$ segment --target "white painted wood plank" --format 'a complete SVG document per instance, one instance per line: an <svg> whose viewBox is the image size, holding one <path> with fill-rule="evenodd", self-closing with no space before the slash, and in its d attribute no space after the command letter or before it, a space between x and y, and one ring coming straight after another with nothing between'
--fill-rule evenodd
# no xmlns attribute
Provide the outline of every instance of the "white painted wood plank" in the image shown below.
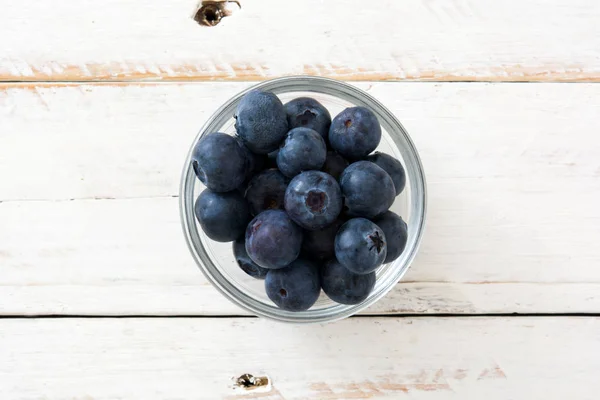
<svg viewBox="0 0 600 400"><path fill-rule="evenodd" d="M133 85L129 86L107 85L84 86L78 85L6 85L0 87L0 182L12 182L0 191L0 201L15 199L50 199L136 197L173 195L178 192L178 183L185 155L204 121L225 101L248 84L221 84L199 85ZM18 178L13 167L19 171Z"/></svg>
<svg viewBox="0 0 600 400"><path fill-rule="evenodd" d="M143 197L176 195L184 158L201 125L224 101L249 85L245 83L199 83L195 84L0 84L0 180L3 184L0 200ZM596 157L600 148L595 122L600 105L600 88L593 84L509 84L359 83L359 87L366 89L398 116L418 146L433 191L446 198L457 185L469 185L469 192L518 191L509 201L524 202L523 197L551 193L565 201L573 191L586 206L599 189L600 163ZM514 207L514 213L525 207Z"/></svg>
<svg viewBox="0 0 600 400"><path fill-rule="evenodd" d="M0 262L2 273L0 289L0 315L64 314L70 315L237 315L246 313L222 296L206 281L189 254L180 227L177 198L146 199L6 202L0 204ZM402 283L366 313L535 313L598 312L600 308L600 272L591 266L598 264L599 255L577 255L574 250L587 240L593 249L593 231L588 239L573 233L562 238L561 252L574 252L566 263L562 254L546 250L556 238L552 236L537 242L501 240L503 226L465 223L459 218L443 228L452 216L432 214L422 251ZM458 234L454 236L444 233L451 225ZM498 232L495 239L488 232Z"/></svg>
<svg viewBox="0 0 600 400"><path fill-rule="evenodd" d="M600 81L600 35L597 22L600 18L600 6L596 0L545 0L523 1L465 0L411 2L388 0L365 1L359 0L309 0L293 3L276 0L241 0L242 9L213 28L200 27L192 18L199 0L128 0L82 1L59 0L48 2L33 0L14 1L0 1L0 80L123 80L146 79L183 80L253 80L289 74L310 74L354 80L521 81Z"/></svg>
<svg viewBox="0 0 600 400"><path fill-rule="evenodd" d="M1 314L16 314L237 314L241 311L225 300L203 278L187 252L179 225L176 192L183 158L198 128L217 105L248 84L196 84L118 85L3 85L0 97L0 206ZM460 84L360 83L400 117L416 143L426 167L430 198L428 224L422 250L403 283L369 312L380 313L446 312L451 313L524 312L598 312L600 308L597 236L600 192L600 142L594 126L600 102L600 87L592 84Z"/></svg>
<svg viewBox="0 0 600 400"><path fill-rule="evenodd" d="M323 326L292 326L251 319L130 319L6 320L0 321L0 397L7 400L38 399L58 400L69 399L287 399L445 399L474 400L484 398L493 400L520 399L596 399L600 384L596 376L600 366L600 320L596 318L422 318L414 319L380 318L354 319ZM270 385L253 391L236 388L232 379L246 373L268 377Z"/></svg>

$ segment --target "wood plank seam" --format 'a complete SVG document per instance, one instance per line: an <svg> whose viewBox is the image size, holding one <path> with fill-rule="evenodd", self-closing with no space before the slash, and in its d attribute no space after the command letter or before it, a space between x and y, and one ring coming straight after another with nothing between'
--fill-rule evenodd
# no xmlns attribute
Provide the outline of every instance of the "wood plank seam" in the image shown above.
<svg viewBox="0 0 600 400"><path fill-rule="evenodd" d="M502 82L595 83L600 82L600 71L575 64L562 66L542 65L524 67L518 64L496 67L474 68L451 71L433 70L416 72L399 67L393 72L386 72L374 69L361 68L356 71L340 65L324 64L306 64L291 73L271 73L266 65L233 64L226 66L218 64L190 62L183 64L172 65L158 64L154 65L131 63L91 63L83 65L60 64L58 68L62 73L58 74L32 65L26 69L32 73L10 73L0 68L0 82L11 83L27 82L48 83L53 82L80 83L110 82L121 83L178 82L209 82L213 81L240 82L246 81L255 82L278 77L296 75L321 76L346 81L413 82Z"/></svg>
<svg viewBox="0 0 600 400"><path fill-rule="evenodd" d="M465 314L453 313L371 313L367 312L348 317L349 319L364 318L390 318L399 319L406 318L410 319L431 318L460 318L533 318L571 318L575 317L582 318L596 318L600 317L600 313L592 312L585 313L579 312L567 313L561 312L539 313L522 313L518 312L510 313L467 313ZM70 319L192 319L261 319L261 318L254 315L234 314L213 315L195 314L171 314L167 315L155 314L131 314L125 315L97 314L93 315L81 314L41 314L37 315L15 314L1 314L0 320L19 320Z"/></svg>

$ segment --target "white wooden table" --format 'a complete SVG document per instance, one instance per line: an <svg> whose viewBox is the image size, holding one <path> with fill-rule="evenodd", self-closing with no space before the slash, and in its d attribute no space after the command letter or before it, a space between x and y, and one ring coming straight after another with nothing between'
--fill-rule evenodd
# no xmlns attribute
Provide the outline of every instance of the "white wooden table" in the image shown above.
<svg viewBox="0 0 600 400"><path fill-rule="evenodd" d="M234 12L214 27L201 26L192 18L199 5L193 0L0 0L0 400L208 399L598 399L600 358L600 3L595 0L519 0L325 1L240 0L241 10L231 3L226 7ZM401 119L420 151L428 178L429 214L423 246L408 274L387 297L358 317L322 326L289 326L251 317L222 297L202 276L185 246L178 215L178 183L184 155L202 123L223 101L258 80L290 74L313 74L353 81L386 104ZM234 379L246 373L269 378L268 385L243 390Z"/></svg>

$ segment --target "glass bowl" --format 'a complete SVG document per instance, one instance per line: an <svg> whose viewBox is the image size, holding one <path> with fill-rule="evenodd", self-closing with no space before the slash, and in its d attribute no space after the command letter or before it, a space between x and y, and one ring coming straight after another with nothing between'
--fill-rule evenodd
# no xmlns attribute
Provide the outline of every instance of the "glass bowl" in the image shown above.
<svg viewBox="0 0 600 400"><path fill-rule="evenodd" d="M426 187L423 169L417 152L406 131L396 117L376 99L367 93L347 83L319 77L298 76L280 78L262 82L239 93L225 103L208 119L191 145L184 166L180 190L180 211L184 234L193 257L206 278L227 298L253 314L279 321L299 323L322 322L338 320L352 315L372 305L390 291L406 272L415 256L421 239L426 213ZM382 127L382 140L377 150L392 155L401 161L405 168L407 177L406 187L390 209L402 217L408 224L408 242L402 255L396 260L379 268L375 287L367 299L358 305L343 305L332 302L323 292L311 309L301 312L289 312L278 308L268 298L264 289L264 281L255 279L245 274L238 266L232 253L232 243L220 243L212 241L203 232L194 216L194 201L205 187L196 177L191 166L191 156L194 145L203 135L213 132L220 132L235 135L234 114L238 103L245 93L257 88L275 93L284 103L300 96L310 96L322 103L334 117L346 107L359 106L367 107L376 114Z"/></svg>

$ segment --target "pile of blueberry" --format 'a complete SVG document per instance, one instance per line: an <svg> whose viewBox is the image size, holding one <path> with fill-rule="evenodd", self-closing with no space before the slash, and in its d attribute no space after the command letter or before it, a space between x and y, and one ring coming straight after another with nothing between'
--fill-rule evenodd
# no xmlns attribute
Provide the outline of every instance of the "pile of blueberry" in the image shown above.
<svg viewBox="0 0 600 400"><path fill-rule="evenodd" d="M197 219L208 237L218 242L233 242L233 253L241 269L254 278L265 279L265 289L268 296L279 308L290 311L306 311L317 301L322 287L328 297L341 304L357 304L366 299L375 285L377 268L398 258L404 249L407 239L407 225L399 216L388 210L405 186L406 178L403 166L397 159L382 153L370 154L378 147L381 137L381 127L374 113L365 107L346 108L332 120L329 111L315 99L305 97L297 98L284 105L275 94L253 89L240 100L235 117L236 137L217 132L204 135L195 146L192 157L192 166L197 176L207 188L199 195L194 208Z"/></svg>

